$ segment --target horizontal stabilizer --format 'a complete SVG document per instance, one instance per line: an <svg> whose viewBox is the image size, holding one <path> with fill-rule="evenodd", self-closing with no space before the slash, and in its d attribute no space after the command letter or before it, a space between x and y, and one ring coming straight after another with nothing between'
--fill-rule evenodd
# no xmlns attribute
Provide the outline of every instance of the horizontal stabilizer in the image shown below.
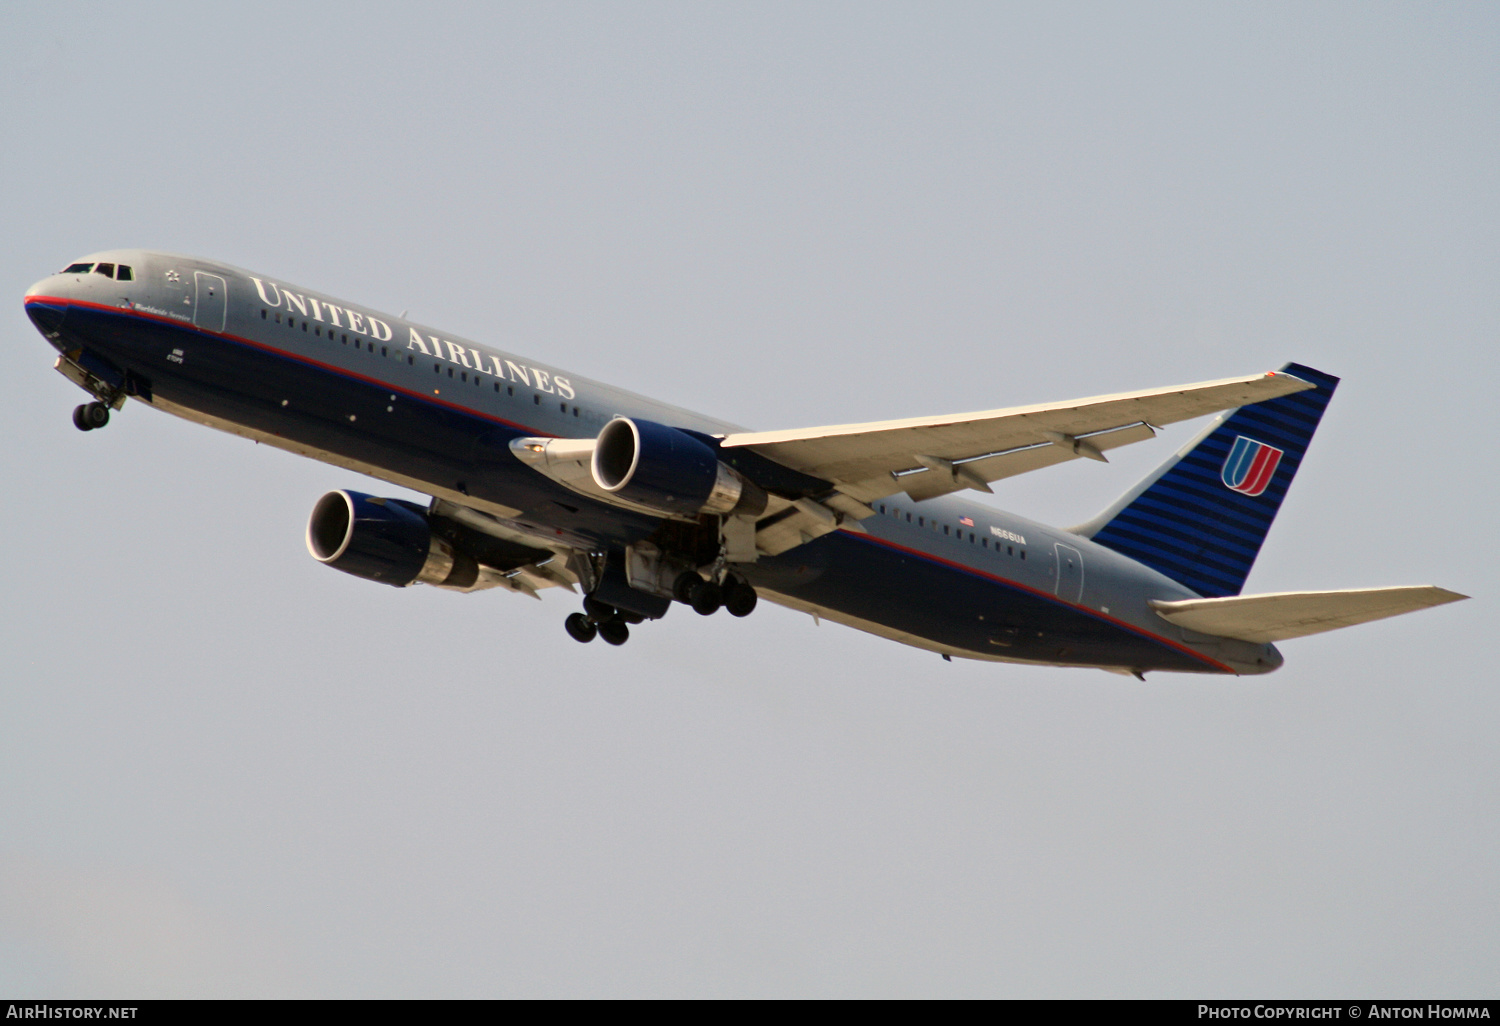
<svg viewBox="0 0 1500 1026"><path fill-rule="evenodd" d="M1201 633L1259 643L1266 643L1310 635L1397 615L1469 597L1433 586L1408 586L1387 588L1275 593L1172 601L1152 600L1149 605L1167 622Z"/></svg>

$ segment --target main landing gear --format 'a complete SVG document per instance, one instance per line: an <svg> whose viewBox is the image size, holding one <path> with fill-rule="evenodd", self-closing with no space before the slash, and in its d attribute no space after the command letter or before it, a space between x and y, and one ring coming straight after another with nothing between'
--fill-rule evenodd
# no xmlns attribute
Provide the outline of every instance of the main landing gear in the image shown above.
<svg viewBox="0 0 1500 1026"><path fill-rule="evenodd" d="M615 608L590 596L584 598L584 612L572 614L565 619L565 629L572 638L581 643L591 642L596 636L613 646L623 645L630 638L629 625L641 623L645 618L637 614Z"/></svg>
<svg viewBox="0 0 1500 1026"><path fill-rule="evenodd" d="M747 616L756 608L758 597L754 587L736 574L726 574L721 583L706 579L695 572L682 573L674 582L673 597L690 606L701 615L712 615L722 607L735 617ZM638 614L616 608L589 595L584 600L584 612L570 614L565 621L565 628L570 637L581 643L588 643L597 637L614 646L623 645L630 637L629 626L641 623L645 618Z"/></svg>
<svg viewBox="0 0 1500 1026"><path fill-rule="evenodd" d="M688 605L701 615L711 615L723 607L733 616L742 617L749 615L757 605L758 597L753 587L739 575L727 574L722 584L702 578L698 573L689 571L682 574L674 581L673 594L675 599Z"/></svg>
<svg viewBox="0 0 1500 1026"><path fill-rule="evenodd" d="M77 406L73 412L73 423L80 431L87 431L101 428L108 424L110 417L110 408L108 404L98 401Z"/></svg>

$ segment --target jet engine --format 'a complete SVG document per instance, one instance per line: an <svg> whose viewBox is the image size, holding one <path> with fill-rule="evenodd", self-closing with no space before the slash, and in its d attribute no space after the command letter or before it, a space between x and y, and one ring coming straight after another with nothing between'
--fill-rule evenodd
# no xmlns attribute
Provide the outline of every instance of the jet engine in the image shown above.
<svg viewBox="0 0 1500 1026"><path fill-rule="evenodd" d="M594 483L605 492L629 502L671 514L695 516L700 513L758 515L766 509L767 497L762 489L722 463L708 445L686 432L651 421L619 417L604 426L593 447L590 469Z"/></svg>
<svg viewBox="0 0 1500 1026"><path fill-rule="evenodd" d="M423 509L411 503L345 490L326 493L315 505L308 523L306 539L309 552L322 563L360 578L398 587L419 583L466 590L475 584L479 573L477 562L434 533Z"/></svg>

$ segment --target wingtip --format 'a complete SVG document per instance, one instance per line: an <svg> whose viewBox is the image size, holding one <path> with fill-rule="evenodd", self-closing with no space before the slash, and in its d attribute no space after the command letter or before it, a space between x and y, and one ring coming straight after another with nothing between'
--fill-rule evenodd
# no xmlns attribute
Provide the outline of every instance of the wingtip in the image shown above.
<svg viewBox="0 0 1500 1026"><path fill-rule="evenodd" d="M1317 384L1284 370L1266 371L1265 378L1270 379L1275 378L1290 382L1300 386L1296 391L1314 389L1318 388Z"/></svg>

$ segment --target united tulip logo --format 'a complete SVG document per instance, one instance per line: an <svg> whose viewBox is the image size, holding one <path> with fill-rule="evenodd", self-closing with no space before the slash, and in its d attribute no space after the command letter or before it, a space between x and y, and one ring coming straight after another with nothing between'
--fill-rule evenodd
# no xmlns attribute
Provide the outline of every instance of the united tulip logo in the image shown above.
<svg viewBox="0 0 1500 1026"><path fill-rule="evenodd" d="M1243 436L1238 436L1222 468L1221 477L1224 484L1233 491L1252 497L1261 495L1267 488L1284 453L1279 449Z"/></svg>

